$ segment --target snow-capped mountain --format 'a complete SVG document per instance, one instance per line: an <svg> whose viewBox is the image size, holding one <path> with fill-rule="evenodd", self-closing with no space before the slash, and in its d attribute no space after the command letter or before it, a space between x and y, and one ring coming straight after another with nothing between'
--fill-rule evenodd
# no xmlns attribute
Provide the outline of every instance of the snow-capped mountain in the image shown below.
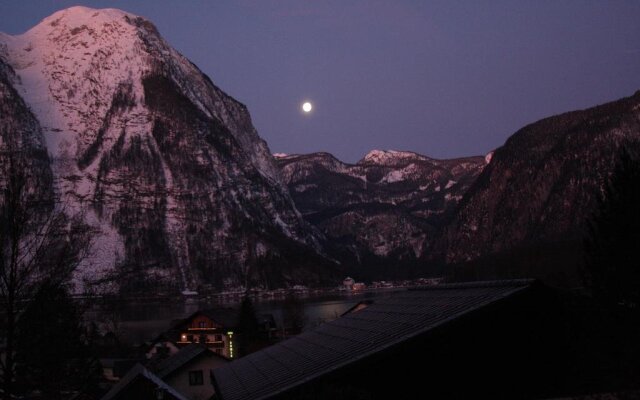
<svg viewBox="0 0 640 400"><path fill-rule="evenodd" d="M367 254L394 260L423 258L429 255L431 247L448 215L453 211L466 191L483 169L487 162L482 156L448 160L437 160L412 152L388 150L373 150L356 164L343 163L328 153L317 153L301 155L275 154L284 179L298 208L307 220L318 227L333 243L358 259Z"/></svg>
<svg viewBox="0 0 640 400"><path fill-rule="evenodd" d="M246 284L249 278L276 284L297 281L303 275L308 283L321 279L323 271L285 263L274 270L276 261L290 251L309 254L314 266L326 264L320 244L322 236L301 218L280 178L266 143L257 134L246 107L220 90L197 67L167 44L150 21L119 10L74 7L55 13L21 36L0 35L0 62L6 73L0 104L6 109L19 96L34 118L20 117L13 122L37 127L30 130L34 140L47 148L55 193L70 213L84 213L86 220L97 232L91 257L85 261L78 276L95 278L118 272L136 279L126 279L132 288L162 284L189 290L208 283L220 287ZM3 141L13 133L2 130Z"/></svg>

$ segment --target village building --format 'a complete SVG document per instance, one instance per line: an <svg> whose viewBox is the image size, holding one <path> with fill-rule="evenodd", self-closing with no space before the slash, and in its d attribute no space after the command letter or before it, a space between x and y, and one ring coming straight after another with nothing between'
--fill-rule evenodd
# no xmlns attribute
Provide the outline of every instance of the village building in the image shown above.
<svg viewBox="0 0 640 400"><path fill-rule="evenodd" d="M176 325L168 335L175 335L175 344L180 348L185 347L191 344L199 344L208 348L220 355L230 359L234 358L234 336L238 323L239 311L228 308L212 308L197 311Z"/></svg>
<svg viewBox="0 0 640 400"><path fill-rule="evenodd" d="M177 353L180 349L176 343L168 335L163 333L157 337L149 343L145 345L145 357L148 359L157 359L155 358L163 359L173 355Z"/></svg>
<svg viewBox="0 0 640 400"><path fill-rule="evenodd" d="M196 344L192 344L183 348L173 356L166 359L158 365L155 372L157 376L177 391L191 400L209 400L215 392L213 384L213 371L218 368L227 364L229 359L201 345Z"/></svg>
<svg viewBox="0 0 640 400"><path fill-rule="evenodd" d="M347 290L352 290L355 283L355 281L354 279L350 277L346 277L343 281L343 288Z"/></svg>
<svg viewBox="0 0 640 400"><path fill-rule="evenodd" d="M123 400L144 399L183 400L191 400L181 394L141 364L137 364L115 385L111 389L101 400Z"/></svg>
<svg viewBox="0 0 640 400"><path fill-rule="evenodd" d="M190 344L152 367L139 364L135 365L101 400L111 400L155 399L172 400L209 400L214 396L215 392L212 375L213 370L227 364L230 360L218 354L207 347L196 344Z"/></svg>

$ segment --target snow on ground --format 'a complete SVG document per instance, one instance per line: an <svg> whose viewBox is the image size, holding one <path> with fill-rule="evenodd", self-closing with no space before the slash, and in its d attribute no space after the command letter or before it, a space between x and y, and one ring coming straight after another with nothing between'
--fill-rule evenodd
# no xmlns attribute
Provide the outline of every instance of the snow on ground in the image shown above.
<svg viewBox="0 0 640 400"><path fill-rule="evenodd" d="M290 237L295 237L290 230L290 227L281 219L280 215L276 214L274 221L277 225L279 225L281 229L284 234Z"/></svg>
<svg viewBox="0 0 640 400"><path fill-rule="evenodd" d="M401 169L391 171L381 179L381 182L387 183L391 183L403 181L415 175L419 171L419 167L416 164L412 163Z"/></svg>
<svg viewBox="0 0 640 400"><path fill-rule="evenodd" d="M416 153L412 152L405 151L387 150L373 150L366 154L362 161L372 163L380 164L384 165L397 162L397 161L407 159L420 159L427 160L427 158Z"/></svg>
<svg viewBox="0 0 640 400"><path fill-rule="evenodd" d="M489 153L485 155L485 161L488 165L490 163L494 154L494 151L493 151L489 152Z"/></svg>
<svg viewBox="0 0 640 400"><path fill-rule="evenodd" d="M297 192L303 192L309 189L315 188L319 185L315 184L299 184L295 186L294 190Z"/></svg>

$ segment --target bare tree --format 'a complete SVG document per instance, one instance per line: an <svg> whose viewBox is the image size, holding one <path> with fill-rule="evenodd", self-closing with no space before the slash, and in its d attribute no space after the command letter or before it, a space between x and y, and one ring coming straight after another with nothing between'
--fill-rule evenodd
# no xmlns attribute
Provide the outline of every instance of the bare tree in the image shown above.
<svg viewBox="0 0 640 400"><path fill-rule="evenodd" d="M2 338L5 346L0 362L0 369L2 373L2 386L5 398L10 398L14 391L13 385L15 376L15 346L16 338L19 333L17 329L21 311L28 305L33 296L46 281L50 285L61 285L66 284L81 260L86 257L90 245L91 235L86 225L82 223L80 218L68 217L55 200L48 168L48 157L40 151L18 151L14 149L0 153L0 195L0 312L2 320ZM34 167L34 157L39 158L38 167ZM48 171L48 177L43 178L43 170Z"/></svg>

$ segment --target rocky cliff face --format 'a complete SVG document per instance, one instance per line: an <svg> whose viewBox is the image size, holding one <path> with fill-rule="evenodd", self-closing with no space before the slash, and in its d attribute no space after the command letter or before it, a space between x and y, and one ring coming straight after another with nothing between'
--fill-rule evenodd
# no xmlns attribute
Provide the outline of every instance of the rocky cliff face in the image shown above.
<svg viewBox="0 0 640 400"><path fill-rule="evenodd" d="M49 210L54 200L53 185L53 178L48 155L41 128L37 120L13 86L13 84L17 78L12 68L0 59L0 188L6 188L12 173L14 178L21 178L28 182L27 190L24 190L22 198L25 201L36 201L40 203L49 203L39 209ZM0 211L4 207L5 196L0 196Z"/></svg>
<svg viewBox="0 0 640 400"><path fill-rule="evenodd" d="M284 179L298 208L309 222L315 225L337 246L352 254L357 259L369 254L394 260L428 258L431 254L431 248L446 218L455 208L464 194L485 166L489 158L473 157L450 160L436 160L411 152L373 150L356 164L345 164L327 153L317 153L302 155L276 155Z"/></svg>
<svg viewBox="0 0 640 400"><path fill-rule="evenodd" d="M581 238L586 221L594 210L607 178L612 174L621 146L640 149L640 92L636 92L633 96L585 110L572 112L544 119L521 129L508 139L504 146L496 150L491 161L467 193L448 227L446 238L446 254L449 262L458 262L531 244Z"/></svg>
<svg viewBox="0 0 640 400"><path fill-rule="evenodd" d="M148 20L114 9L99 10L75 7L55 13L21 36L0 35L0 58L14 74L11 83L3 79L2 108L13 107L19 97L29 109L12 121L39 138L34 148L47 149L55 193L70 213L84 213L87 222L97 230L92 256L82 267L78 278L107 276L117 272L132 290L165 286L190 290L207 283L219 287L244 285L253 279L261 283L284 284L304 279L308 284L321 281L323 270L287 267L265 274L264 259L271 268L291 249L317 259L316 266L325 263L320 245L321 235L301 218L279 176L267 146L254 130L246 107L222 92L199 69L167 44Z"/></svg>

